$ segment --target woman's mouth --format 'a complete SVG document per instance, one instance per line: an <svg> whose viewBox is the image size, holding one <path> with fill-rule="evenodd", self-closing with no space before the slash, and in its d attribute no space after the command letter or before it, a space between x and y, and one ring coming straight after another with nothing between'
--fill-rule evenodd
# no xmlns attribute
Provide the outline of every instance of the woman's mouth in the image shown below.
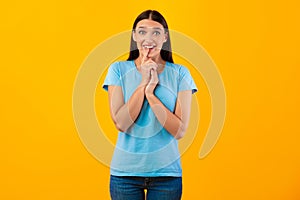
<svg viewBox="0 0 300 200"><path fill-rule="evenodd" d="M148 49L152 49L156 47L155 45L143 45L144 48Z"/></svg>
<svg viewBox="0 0 300 200"><path fill-rule="evenodd" d="M143 45L143 48L148 51L147 56L147 57L151 57L149 56L151 55L154 50L155 52L155 47L157 46L153 45L150 45L146 44L148 45Z"/></svg>

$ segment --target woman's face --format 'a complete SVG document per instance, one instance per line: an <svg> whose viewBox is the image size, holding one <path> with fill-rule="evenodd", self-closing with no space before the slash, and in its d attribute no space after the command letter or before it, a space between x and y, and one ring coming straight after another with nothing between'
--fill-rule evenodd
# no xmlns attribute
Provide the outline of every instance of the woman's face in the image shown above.
<svg viewBox="0 0 300 200"><path fill-rule="evenodd" d="M133 33L133 39L137 44L137 48L139 49L140 55L145 56L146 52L148 53L148 57L156 59L160 54L160 50L162 49L163 43L167 41L167 33L165 33L164 28L161 24L155 21L149 19L145 19L138 22L136 28Z"/></svg>

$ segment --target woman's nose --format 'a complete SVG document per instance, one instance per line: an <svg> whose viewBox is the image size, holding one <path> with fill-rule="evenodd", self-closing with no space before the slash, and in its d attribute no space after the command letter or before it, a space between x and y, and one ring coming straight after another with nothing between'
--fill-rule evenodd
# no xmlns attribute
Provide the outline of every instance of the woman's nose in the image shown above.
<svg viewBox="0 0 300 200"><path fill-rule="evenodd" d="M147 33L145 36L145 40L151 40L152 42L153 38L153 35L151 33Z"/></svg>

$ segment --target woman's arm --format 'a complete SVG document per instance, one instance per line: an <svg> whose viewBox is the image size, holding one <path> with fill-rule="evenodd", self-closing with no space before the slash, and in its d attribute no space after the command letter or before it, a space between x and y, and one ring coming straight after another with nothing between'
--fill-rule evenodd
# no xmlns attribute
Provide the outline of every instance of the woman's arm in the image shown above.
<svg viewBox="0 0 300 200"><path fill-rule="evenodd" d="M164 128L177 139L179 139L183 137L186 130L188 126L190 114L191 101L192 97L192 91L188 90L179 92L178 93L175 110L174 114L167 108L163 104L154 94L153 92L158 82L157 72L153 69L151 72L151 79L145 90L145 94L148 101L155 115Z"/></svg>
<svg viewBox="0 0 300 200"><path fill-rule="evenodd" d="M144 101L145 93L145 89L150 79L150 69L156 69L156 64L152 60L147 58L148 53L150 49L147 49L143 58L142 56L141 66L138 67L140 72L142 76L142 79L139 85L134 92L126 104L125 104L124 100L123 93L121 86L108 86L108 90L110 109L110 113L116 127L120 131L125 132L134 122L137 118L141 110Z"/></svg>
<svg viewBox="0 0 300 200"><path fill-rule="evenodd" d="M145 84L141 84L135 91L126 104L124 102L123 94L121 86L108 86L108 92L110 109L110 113L114 123L116 127L119 131L125 132L134 122L138 116L142 107L144 99L145 93L144 94L145 88Z"/></svg>

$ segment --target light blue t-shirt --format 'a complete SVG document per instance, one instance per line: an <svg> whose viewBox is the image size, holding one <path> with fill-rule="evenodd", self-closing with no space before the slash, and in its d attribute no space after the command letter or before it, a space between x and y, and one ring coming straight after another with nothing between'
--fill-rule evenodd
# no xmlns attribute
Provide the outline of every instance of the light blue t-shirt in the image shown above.
<svg viewBox="0 0 300 200"><path fill-rule="evenodd" d="M145 98L139 115L134 124L126 132L119 132L117 141L110 167L111 175L120 176L143 176L147 177L164 176L171 176L180 177L182 172L177 140L162 126L155 116L146 98ZM154 93L160 100L171 112L175 111L177 95L179 91L192 90L192 94L198 90L187 68L177 64L166 62L163 72L158 75L159 81ZM128 101L142 80L142 76L136 67L134 61L122 61L113 63L109 68L107 75L103 84L103 88L107 90L109 85L121 86L123 93L125 103Z"/></svg>

